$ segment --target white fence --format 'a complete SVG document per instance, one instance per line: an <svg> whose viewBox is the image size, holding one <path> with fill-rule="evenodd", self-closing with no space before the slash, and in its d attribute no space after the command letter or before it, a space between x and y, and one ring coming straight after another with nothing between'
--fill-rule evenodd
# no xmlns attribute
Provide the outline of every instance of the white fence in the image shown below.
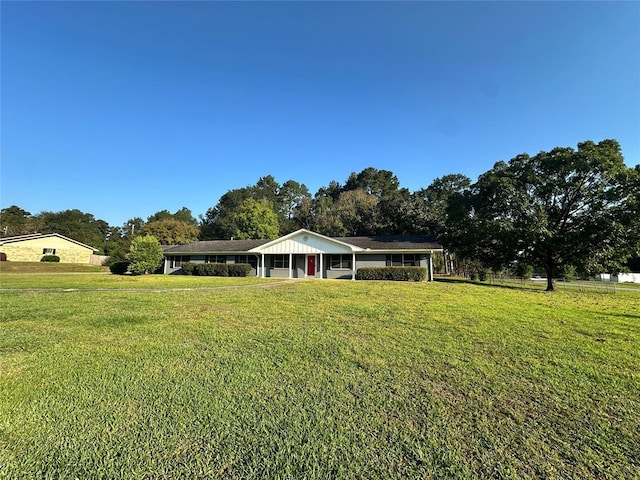
<svg viewBox="0 0 640 480"><path fill-rule="evenodd" d="M619 273L615 275L607 274L599 274L596 278L597 281L609 282L622 283L640 283L640 273Z"/></svg>

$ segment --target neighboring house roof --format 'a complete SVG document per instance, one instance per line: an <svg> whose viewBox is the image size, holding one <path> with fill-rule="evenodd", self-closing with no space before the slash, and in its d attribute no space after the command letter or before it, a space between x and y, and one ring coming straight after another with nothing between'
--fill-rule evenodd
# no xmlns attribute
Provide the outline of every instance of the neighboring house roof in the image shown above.
<svg viewBox="0 0 640 480"><path fill-rule="evenodd" d="M45 234L37 233L32 234L9 237L0 238L0 245L25 241L34 240L52 237L56 237L73 243L85 248L89 249L93 251L98 251L98 249L82 243L70 238L56 233Z"/></svg>
<svg viewBox="0 0 640 480"><path fill-rule="evenodd" d="M350 237L328 237L306 230L302 229L274 240L224 240L200 241L185 245L172 246L164 248L164 254L196 254L219 253L260 253L279 243L302 238L306 240L306 236L312 237L319 241L326 240L338 245L349 247L351 251L384 251L441 250L442 247L435 237L429 235Z"/></svg>

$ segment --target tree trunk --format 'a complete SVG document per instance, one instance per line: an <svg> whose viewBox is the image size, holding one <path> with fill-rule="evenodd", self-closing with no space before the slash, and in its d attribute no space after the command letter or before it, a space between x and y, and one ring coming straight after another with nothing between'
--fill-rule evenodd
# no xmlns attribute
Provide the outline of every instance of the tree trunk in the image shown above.
<svg viewBox="0 0 640 480"><path fill-rule="evenodd" d="M547 282L547 286L546 291L555 291L554 270L554 265L550 264L547 264L546 269Z"/></svg>

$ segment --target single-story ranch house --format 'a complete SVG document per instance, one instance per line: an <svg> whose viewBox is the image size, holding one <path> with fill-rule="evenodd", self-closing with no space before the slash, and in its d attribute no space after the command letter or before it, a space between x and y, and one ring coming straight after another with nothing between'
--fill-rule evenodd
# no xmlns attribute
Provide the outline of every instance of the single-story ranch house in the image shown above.
<svg viewBox="0 0 640 480"><path fill-rule="evenodd" d="M97 249L56 233L46 234L36 233L34 234L0 238L0 253L4 254L1 258L11 261L39 262L44 255L55 255L60 257L60 262L67 263L78 263L87 264L91 263L91 256Z"/></svg>
<svg viewBox="0 0 640 480"><path fill-rule="evenodd" d="M181 273L181 268L184 262L203 263L240 263L251 264L253 276L261 277L347 279L355 279L356 271L363 267L406 266L418 266L426 268L426 281L433 281L433 269L432 254L437 251L442 251L442 247L434 237L427 235L360 237L329 237L304 229L302 229L274 240L226 240L200 241L184 245L164 247L165 258L163 269L164 274Z"/></svg>

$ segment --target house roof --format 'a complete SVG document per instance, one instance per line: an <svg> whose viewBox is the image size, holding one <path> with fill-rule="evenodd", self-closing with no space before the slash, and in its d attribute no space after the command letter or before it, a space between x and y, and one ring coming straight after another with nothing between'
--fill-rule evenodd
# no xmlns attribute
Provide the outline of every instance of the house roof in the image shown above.
<svg viewBox="0 0 640 480"><path fill-rule="evenodd" d="M44 238L55 237L60 238L78 245L85 248L89 249L93 251L98 251L98 249L94 247L87 245L75 240L57 233L43 234L39 233L32 234L16 236L0 238L0 245L19 242L24 241L35 240Z"/></svg>
<svg viewBox="0 0 640 480"><path fill-rule="evenodd" d="M305 230L300 230L275 240L219 240L194 242L190 244L164 247L164 254L203 254L226 253L260 253L263 247L267 247L305 233L330 240L340 244L355 247L354 251L366 250L377 251L386 251L439 250L443 248L434 236L426 235L396 236L342 237L327 237Z"/></svg>
<svg viewBox="0 0 640 480"><path fill-rule="evenodd" d="M243 253L272 241L268 239L264 239L258 240L254 239L252 240L223 240L201 241L183 245L170 246L164 249L164 252L168 254L181 254L204 253Z"/></svg>
<svg viewBox="0 0 640 480"><path fill-rule="evenodd" d="M370 236L348 237L335 237L336 240L354 245L364 249L377 250L413 250L420 249L437 250L442 249L442 246L435 237L428 235L396 235L394 236Z"/></svg>

